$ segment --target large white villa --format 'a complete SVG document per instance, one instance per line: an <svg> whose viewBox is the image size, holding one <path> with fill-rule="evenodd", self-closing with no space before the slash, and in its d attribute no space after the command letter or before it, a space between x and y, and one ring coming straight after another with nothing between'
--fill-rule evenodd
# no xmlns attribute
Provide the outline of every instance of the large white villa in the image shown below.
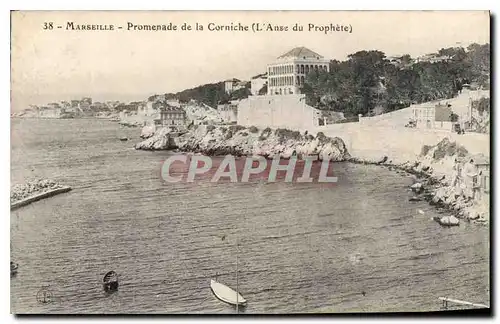
<svg viewBox="0 0 500 324"><path fill-rule="evenodd" d="M312 71L318 70L329 71L329 60L311 50L304 47L297 47L278 57L276 61L267 66L267 82L268 88L267 95L254 95L240 101L237 110L237 123L244 126L283 127L293 129L308 129L315 126L324 125L325 121L321 111L306 104L305 95L300 93L300 89L303 85L307 74Z"/></svg>
<svg viewBox="0 0 500 324"><path fill-rule="evenodd" d="M329 60L309 49L304 47L297 47L278 57L276 61L267 66L268 84L268 95L300 94L300 88L304 83L306 75L311 71L316 70L320 70L329 71Z"/></svg>

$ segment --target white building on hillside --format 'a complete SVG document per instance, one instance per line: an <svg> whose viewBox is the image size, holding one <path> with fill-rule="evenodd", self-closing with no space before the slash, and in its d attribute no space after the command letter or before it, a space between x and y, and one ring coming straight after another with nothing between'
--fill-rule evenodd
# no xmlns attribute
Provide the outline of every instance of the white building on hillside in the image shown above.
<svg viewBox="0 0 500 324"><path fill-rule="evenodd" d="M149 101L145 103L143 102L139 103L137 107L137 116L143 117L147 117L156 116L159 112L159 107L162 105L158 102L154 101Z"/></svg>
<svg viewBox="0 0 500 324"><path fill-rule="evenodd" d="M313 127L320 126L320 119L323 119L320 111L306 104L305 99L305 95L301 94L292 94L284 96L272 96L268 95L258 96L251 96L239 102L237 114L237 124L244 126L271 127L278 127L292 129L308 129Z"/></svg>
<svg viewBox="0 0 500 324"><path fill-rule="evenodd" d="M259 95L259 93L267 83L267 75L265 72L264 74L260 74L256 76L252 77L251 82L251 94L254 95Z"/></svg>
<svg viewBox="0 0 500 324"><path fill-rule="evenodd" d="M267 66L268 84L268 95L300 94L300 87L304 84L306 75L311 71L329 71L329 60L307 48L303 47L298 47L278 57L275 62Z"/></svg>
<svg viewBox="0 0 500 324"><path fill-rule="evenodd" d="M231 94L233 92L237 90L245 87L245 82L235 78L227 80L224 83L225 91L227 94Z"/></svg>

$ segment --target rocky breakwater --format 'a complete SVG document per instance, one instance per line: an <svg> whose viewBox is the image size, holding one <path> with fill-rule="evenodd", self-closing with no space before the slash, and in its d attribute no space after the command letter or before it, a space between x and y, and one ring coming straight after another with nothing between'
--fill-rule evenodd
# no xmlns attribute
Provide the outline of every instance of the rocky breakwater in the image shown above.
<svg viewBox="0 0 500 324"><path fill-rule="evenodd" d="M136 120L120 120L118 123L123 126L126 127L141 127L143 124L143 122Z"/></svg>
<svg viewBox="0 0 500 324"><path fill-rule="evenodd" d="M24 184L20 184L14 185L11 189L10 201L11 205L11 210L24 206L35 201L69 191L71 190L71 188L55 182L56 181L45 179L37 179L28 182Z"/></svg>
<svg viewBox="0 0 500 324"><path fill-rule="evenodd" d="M175 149L186 152L202 153L208 155L215 156L231 154L237 156L248 156L259 155L268 158L272 158L277 155L283 158L288 158L294 155L300 156L316 156L321 160L342 161L351 158L342 139L326 137L323 133L319 133L315 136L285 129L260 129L254 126L248 128L236 125L227 127L223 126L192 125L186 132L175 132L165 128L160 129L151 137L137 144L134 148L144 150L170 150Z"/></svg>
<svg viewBox="0 0 500 324"><path fill-rule="evenodd" d="M462 146L445 138L436 145L431 146L425 145L416 160L402 163L393 163L390 157L384 156L378 160L370 161L354 158L350 158L350 162L365 164L377 164L395 170L400 173L414 175L414 182L410 188L414 195L408 199L412 201L425 200L441 210L451 212L456 218L476 223L486 224L489 220L489 186L484 183L485 179L489 180L489 176L484 178L481 170L477 169L477 164L487 165L490 158L481 154L472 155ZM436 219L438 223L446 225L446 219ZM451 225L455 225L456 221L452 220Z"/></svg>

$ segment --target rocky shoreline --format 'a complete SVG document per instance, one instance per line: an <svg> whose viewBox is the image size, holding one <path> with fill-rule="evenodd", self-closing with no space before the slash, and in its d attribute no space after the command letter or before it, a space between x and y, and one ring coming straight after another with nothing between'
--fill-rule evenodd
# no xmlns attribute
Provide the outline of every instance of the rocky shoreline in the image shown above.
<svg viewBox="0 0 500 324"><path fill-rule="evenodd" d="M389 157L385 156L379 160L370 160L354 158L349 159L349 162L359 164L369 164L378 165L405 175L415 175L414 184L410 187L415 194L409 201L417 201L424 200L443 212L449 212L459 219L474 223L483 224L489 224L489 195L475 200L467 193L474 189L466 186L460 186L456 183L458 174L455 170L462 169L467 160L481 158L488 159L484 156L470 155L465 148L445 138L435 146L423 146L422 152L416 161L407 161L403 163L393 163Z"/></svg>
<svg viewBox="0 0 500 324"><path fill-rule="evenodd" d="M374 160L351 157L342 139L327 137L321 132L314 136L310 134L282 129L272 130L268 128L262 130L252 126L248 128L234 125L229 127L216 126L193 126L185 132L175 132L165 128L160 129L152 134L148 131L148 138L134 146L139 150L176 150L184 152L201 153L212 156L232 154L236 156L259 155L268 158L278 154L283 158L288 158L293 155L317 155L319 160L344 161L360 164L372 164L388 168L402 174L415 175L415 182L412 188L415 194L410 200L415 201L425 200L440 210L450 212L458 218L471 222L485 224L489 223L489 194L479 200L471 198L470 193L474 188L458 188L457 183L458 174L455 170L461 169L466 161L472 157L465 148L445 138L435 146L424 146L420 155L413 161L408 161L401 163L393 162L387 155ZM489 158L482 156L483 160Z"/></svg>

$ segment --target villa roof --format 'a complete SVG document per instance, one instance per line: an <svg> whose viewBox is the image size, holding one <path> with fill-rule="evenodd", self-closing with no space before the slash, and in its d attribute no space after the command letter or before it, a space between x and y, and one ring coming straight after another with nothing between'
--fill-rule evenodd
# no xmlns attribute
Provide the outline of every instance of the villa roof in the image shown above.
<svg viewBox="0 0 500 324"><path fill-rule="evenodd" d="M474 160L474 164L477 165L488 165L490 164L489 157L487 157L482 154L477 154L470 157L469 160L472 159Z"/></svg>
<svg viewBox="0 0 500 324"><path fill-rule="evenodd" d="M252 80L260 78L267 78L267 73L261 73L263 74L259 74L255 76L254 76L251 78Z"/></svg>
<svg viewBox="0 0 500 324"><path fill-rule="evenodd" d="M291 57L292 58L312 58L321 59L324 57L319 54L305 47L298 47L294 48L288 52L278 57L278 59Z"/></svg>

